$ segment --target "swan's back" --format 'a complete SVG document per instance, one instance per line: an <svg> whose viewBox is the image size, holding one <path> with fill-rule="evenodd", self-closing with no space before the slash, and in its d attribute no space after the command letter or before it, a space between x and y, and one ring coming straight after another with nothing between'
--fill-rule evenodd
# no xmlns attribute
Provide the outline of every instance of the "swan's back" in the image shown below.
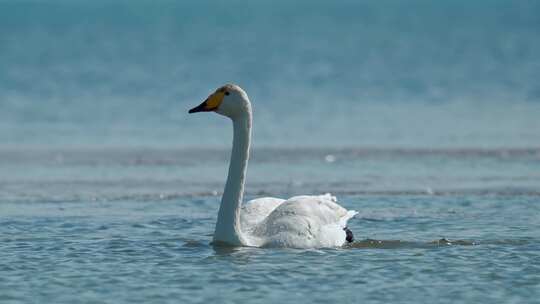
<svg viewBox="0 0 540 304"><path fill-rule="evenodd" d="M270 213L276 209L280 205L286 200L277 198L269 197L262 197L264 198L259 198L249 201L243 205L241 210L240 217L241 224L243 232L252 232L255 228L258 225L266 219Z"/></svg>
<svg viewBox="0 0 540 304"><path fill-rule="evenodd" d="M254 226L251 232L253 242L258 246L307 248L314 247L334 247L343 245L346 241L346 232L343 230L346 226L347 220L355 215L356 211L348 211L336 203L335 197L327 194L318 196L297 196L282 202L275 207L264 219Z"/></svg>

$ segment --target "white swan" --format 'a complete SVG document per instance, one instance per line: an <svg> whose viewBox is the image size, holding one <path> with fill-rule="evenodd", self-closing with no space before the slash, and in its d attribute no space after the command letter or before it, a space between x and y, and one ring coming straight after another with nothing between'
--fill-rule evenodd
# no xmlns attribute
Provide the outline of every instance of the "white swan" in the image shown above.
<svg viewBox="0 0 540 304"><path fill-rule="evenodd" d="M342 246L347 242L352 242L352 232L346 227L347 221L355 215L356 211L348 211L336 203L336 199L329 194L317 196L296 196L287 200L266 197L253 200L248 202L242 206L245 179L250 147L252 119L251 104L247 95L238 85L228 84L219 88L202 103L189 111L189 113L213 111L230 118L233 123L233 145L228 175L219 211L213 239L214 243L235 246L309 248Z"/></svg>

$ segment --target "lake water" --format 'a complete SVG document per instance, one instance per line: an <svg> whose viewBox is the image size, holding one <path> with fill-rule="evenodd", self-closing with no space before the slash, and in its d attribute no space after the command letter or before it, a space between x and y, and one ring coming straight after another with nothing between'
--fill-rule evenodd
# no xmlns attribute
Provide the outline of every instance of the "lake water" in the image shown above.
<svg viewBox="0 0 540 304"><path fill-rule="evenodd" d="M535 1L490 1L439 3L423 1L361 2L342 0L257 3L230 2L70 1L0 1L0 303L279 303L360 303L535 303L540 295L540 5ZM187 109L200 103L212 90L226 82L236 82L248 91L254 107L254 141L246 188L248 198L332 192L343 206L360 212L349 224L357 241L343 248L303 250L214 247L210 244L230 156L231 128L228 121L213 114L187 115Z"/></svg>

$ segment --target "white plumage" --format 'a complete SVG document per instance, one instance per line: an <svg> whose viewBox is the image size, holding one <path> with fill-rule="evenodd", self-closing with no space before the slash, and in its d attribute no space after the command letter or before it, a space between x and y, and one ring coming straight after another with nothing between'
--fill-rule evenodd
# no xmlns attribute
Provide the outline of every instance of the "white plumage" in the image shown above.
<svg viewBox="0 0 540 304"><path fill-rule="evenodd" d="M343 245L346 241L346 234L344 230L348 220L355 215L356 211L348 211L336 203L336 198L330 194L316 196L296 196L286 200L271 198L256 199L245 204L241 210L241 227L250 245L260 247L293 247L302 248L335 247Z"/></svg>
<svg viewBox="0 0 540 304"><path fill-rule="evenodd" d="M246 93L239 87L235 85L225 85L212 94L200 105L190 110L190 113L208 111L213 111L228 117L233 121L234 136L228 177L221 203L214 235L214 243L238 246L313 248L341 246L346 243L347 234L345 230L348 220L355 216L356 211L349 211L337 204L336 198L330 194L310 196L296 196L286 200L268 197L255 199L242 205L244 186L250 147L252 114L249 100Z"/></svg>

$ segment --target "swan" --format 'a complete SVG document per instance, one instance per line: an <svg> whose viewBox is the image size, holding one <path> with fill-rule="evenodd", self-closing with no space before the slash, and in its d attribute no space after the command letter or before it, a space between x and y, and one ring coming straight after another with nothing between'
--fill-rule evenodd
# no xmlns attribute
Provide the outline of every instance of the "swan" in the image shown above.
<svg viewBox="0 0 540 304"><path fill-rule="evenodd" d="M206 112L215 112L231 119L233 124L233 143L228 175L221 201L213 238L213 244L232 246L311 248L338 247L353 241L353 234L347 227L347 221L356 215L357 211L347 210L338 204L335 197L329 194L309 196L305 195L292 197L287 200L269 197L258 198L242 204L246 174L250 150L250 146L252 122L252 110L250 101L245 91L237 85L228 84L219 88L199 105L189 110L189 113Z"/></svg>

